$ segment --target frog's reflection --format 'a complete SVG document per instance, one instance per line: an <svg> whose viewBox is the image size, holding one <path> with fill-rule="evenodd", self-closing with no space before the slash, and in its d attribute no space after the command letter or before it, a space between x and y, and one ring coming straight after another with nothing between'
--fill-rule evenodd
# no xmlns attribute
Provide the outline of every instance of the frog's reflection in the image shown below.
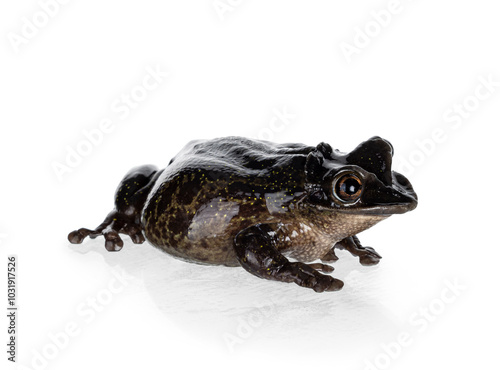
<svg viewBox="0 0 500 370"><path fill-rule="evenodd" d="M376 295L380 290L380 269L372 267L367 269L345 251L339 251L340 260L335 263L335 275L346 282L344 289L338 292L316 293L311 290L303 289L294 284L284 284L260 279L247 273L241 268L197 265L177 260L147 244L134 245L127 239L126 246L120 253L109 253L102 246L102 241L98 239L84 244L70 247L73 251L84 254L99 253L110 267L118 266L137 279L142 279L147 292L158 309L184 329L199 338L205 338L213 342L217 341L229 351L258 346L259 350L270 352L278 347L295 348L290 344L300 342L301 349L355 351L365 346L375 347L385 335L393 335L401 330L390 310L379 303Z"/></svg>

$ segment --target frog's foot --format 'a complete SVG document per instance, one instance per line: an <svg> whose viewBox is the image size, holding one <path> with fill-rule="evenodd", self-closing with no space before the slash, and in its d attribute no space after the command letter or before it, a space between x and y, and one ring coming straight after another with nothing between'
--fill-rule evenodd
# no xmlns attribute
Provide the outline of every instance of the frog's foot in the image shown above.
<svg viewBox="0 0 500 370"><path fill-rule="evenodd" d="M324 275L315 269L317 268L331 273L333 267L319 263L308 265L301 262L291 262L279 252L275 245L274 235L275 235L271 226L266 224L258 224L250 227L242 231L236 236L234 246L240 264L249 272L261 278L291 283L292 282L300 286L310 288L317 292L332 291L340 290L343 286L343 282L328 275Z"/></svg>
<svg viewBox="0 0 500 370"><path fill-rule="evenodd" d="M119 235L119 233L129 235L132 240L135 244L140 244L145 241L139 221L133 217L127 216L115 210L113 210L97 228L93 230L81 228L70 233L69 232L68 239L72 244L80 244L88 236L93 239L101 235L105 237L105 248L109 251L118 251L122 249L123 245L123 241Z"/></svg>
<svg viewBox="0 0 500 370"><path fill-rule="evenodd" d="M359 260L362 265L367 266L378 264L382 256L376 252L373 248L369 247L363 247L359 240L356 236L352 236L344 239L339 242L335 245L335 248L344 249L344 248L348 251L354 256L359 257Z"/></svg>

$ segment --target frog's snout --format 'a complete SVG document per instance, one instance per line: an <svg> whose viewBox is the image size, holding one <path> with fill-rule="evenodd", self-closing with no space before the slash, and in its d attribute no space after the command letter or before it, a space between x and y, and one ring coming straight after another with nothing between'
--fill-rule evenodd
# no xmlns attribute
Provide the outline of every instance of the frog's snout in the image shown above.
<svg viewBox="0 0 500 370"><path fill-rule="evenodd" d="M403 175L397 172L393 171L392 173L393 183L393 187L402 195L401 202L405 204L406 211L410 211L416 208L418 204L418 197L411 184L409 180Z"/></svg>

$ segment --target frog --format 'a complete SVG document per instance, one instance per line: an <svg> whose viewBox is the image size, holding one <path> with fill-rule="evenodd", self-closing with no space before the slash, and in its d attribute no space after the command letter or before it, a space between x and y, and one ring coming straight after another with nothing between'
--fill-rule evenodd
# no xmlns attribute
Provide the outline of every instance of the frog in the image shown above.
<svg viewBox="0 0 500 370"><path fill-rule="evenodd" d="M128 235L133 243L140 244L147 241L155 247L176 258L189 262L207 265L238 266L260 278L275 281L293 283L317 292L339 291L345 283L329 274L334 270L332 263L338 260L335 250L345 250L359 259L361 265L370 266L378 263L382 257L372 247L363 246L356 235L395 214L403 214L416 208L418 201L412 186L405 176L392 170L393 146L385 139L375 136L363 142L349 152L342 152L323 141L315 146L297 143L278 144L268 141L232 136L212 139L190 141L162 170L153 165L144 165L132 168L123 178L116 189L113 209L95 229L80 228L68 234L69 243L80 244L86 237L95 238L103 235L105 249L111 252L121 251L124 244L120 234Z"/></svg>

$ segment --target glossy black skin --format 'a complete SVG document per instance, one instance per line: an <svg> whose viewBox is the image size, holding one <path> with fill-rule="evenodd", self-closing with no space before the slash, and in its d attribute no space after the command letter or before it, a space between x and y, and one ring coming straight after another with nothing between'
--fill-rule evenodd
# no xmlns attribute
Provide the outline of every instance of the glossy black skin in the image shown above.
<svg viewBox="0 0 500 370"><path fill-rule="evenodd" d="M81 243L86 236L93 238L103 234L108 251L119 251L124 244L118 233L128 234L134 243L142 243L146 239L153 245L178 258L195 263L241 266L251 273L262 278L295 283L319 292L338 290L344 285L341 281L318 271L331 272L334 268L322 263L307 263L320 259L324 262L336 261L334 249L346 249L359 258L363 265L377 264L382 257L371 248L362 246L355 235L393 214L410 211L417 206L417 197L408 180L403 176L391 170L393 149L390 143L378 137L370 138L349 153L341 153L323 142L315 147L301 144L279 144L236 137L229 137L205 141L191 141L162 171L150 165L133 168L120 183L115 195L115 208L95 230L79 229L69 234L70 243ZM339 197L338 182L353 173L361 184L355 199L346 201Z"/></svg>

